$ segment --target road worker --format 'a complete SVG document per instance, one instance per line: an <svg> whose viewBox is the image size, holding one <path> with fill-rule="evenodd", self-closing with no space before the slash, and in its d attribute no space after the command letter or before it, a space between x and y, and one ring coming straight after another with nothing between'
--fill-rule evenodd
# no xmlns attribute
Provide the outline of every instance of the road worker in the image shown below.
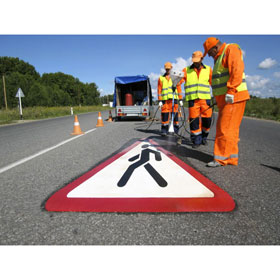
<svg viewBox="0 0 280 280"><path fill-rule="evenodd" d="M250 98L245 79L243 58L240 46L236 44L226 44L213 37L209 37L203 44L205 50L204 54L213 57L214 61L214 65L212 79L212 91L215 98L219 110L216 131L216 135L214 147L214 160L208 163L207 166L212 167L217 167L230 164L233 165L238 165L238 152L239 128L245 111L246 101Z"/></svg>
<svg viewBox="0 0 280 280"><path fill-rule="evenodd" d="M159 104L158 104L161 109L161 124L162 122L161 131L161 135L166 136L168 132L169 126L169 119L173 109L174 117L174 121L173 125L175 134L179 132L178 109L178 102L181 106L183 105L182 96L181 94L178 94L178 86L174 88L170 75L170 70L172 69L172 65L170 62L166 62L164 66L165 70L165 74L159 77L158 84L158 98ZM174 108L172 108L173 93L174 91Z"/></svg>
<svg viewBox="0 0 280 280"><path fill-rule="evenodd" d="M210 88L212 76L212 71L211 67L202 63L203 55L201 51L195 51L192 55L192 60L193 64L183 69L184 77L180 82L180 86L184 81L185 96L185 100L188 101L189 113L190 128L192 145L193 148L198 148L202 144L207 146L207 137L209 133L211 124L212 110L209 106L211 105L211 97ZM178 91L181 92L181 86Z"/></svg>

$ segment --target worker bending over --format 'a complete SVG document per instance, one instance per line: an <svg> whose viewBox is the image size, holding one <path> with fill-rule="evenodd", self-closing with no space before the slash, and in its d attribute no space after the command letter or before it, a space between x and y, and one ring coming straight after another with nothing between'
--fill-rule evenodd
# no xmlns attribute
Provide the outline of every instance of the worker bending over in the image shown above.
<svg viewBox="0 0 280 280"><path fill-rule="evenodd" d="M241 48L236 44L229 44L223 43L216 38L210 36L204 43L204 56L208 53L214 60L214 64L212 80L212 91L215 98L219 110L216 131L216 135L214 147L214 160L206 165L212 167L217 167L230 164L234 165L238 165L238 152L239 128L244 114L246 102L250 97L247 89L247 85L245 80L244 65Z"/></svg>
<svg viewBox="0 0 280 280"><path fill-rule="evenodd" d="M158 96L159 106L161 109L161 124L162 122L161 131L161 135L166 136L168 132L169 124L169 118L173 109L174 117L174 132L177 133L179 132L178 109L178 101L180 101L180 106L183 106L182 95L178 94L178 90L173 85L170 75L170 70L172 69L172 65L170 62L166 62L164 66L165 70L165 74L159 77L158 84ZM174 108L172 108L173 93L174 95Z"/></svg>
<svg viewBox="0 0 280 280"><path fill-rule="evenodd" d="M184 81L185 96L185 100L188 101L189 113L190 128L192 145L193 148L198 148L202 144L207 146L207 139L210 129L212 113L212 109L209 107L211 104L211 99L210 88L212 76L212 70L210 66L205 65L202 63L203 55L201 51L195 51L192 55L192 60L193 64L183 69L184 77L180 82L180 86ZM181 86L178 91L181 92Z"/></svg>

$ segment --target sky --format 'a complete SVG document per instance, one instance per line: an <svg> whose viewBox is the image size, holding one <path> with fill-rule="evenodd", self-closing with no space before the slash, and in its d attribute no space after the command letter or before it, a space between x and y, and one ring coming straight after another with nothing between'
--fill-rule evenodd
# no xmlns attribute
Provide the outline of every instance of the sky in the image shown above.
<svg viewBox="0 0 280 280"><path fill-rule="evenodd" d="M149 75L154 97L156 95L157 81L163 70L164 62L171 61L174 69L181 70L191 63L191 54L197 50L203 51L203 43L207 37L214 36L223 42L239 44L243 51L244 57L246 79L250 94L261 97L280 97L280 54L279 50L280 40L280 35L227 35L215 34L197 35L193 34L189 35L157 35L149 34L145 35L137 34L131 35L127 34L119 35L110 34L98 35L58 35L0 35L0 56L16 57L33 65L40 74L60 72L71 75L85 83L95 82L102 95L112 94L114 90L114 78L118 76L141 75ZM206 55L204 63L213 67L213 59Z"/></svg>

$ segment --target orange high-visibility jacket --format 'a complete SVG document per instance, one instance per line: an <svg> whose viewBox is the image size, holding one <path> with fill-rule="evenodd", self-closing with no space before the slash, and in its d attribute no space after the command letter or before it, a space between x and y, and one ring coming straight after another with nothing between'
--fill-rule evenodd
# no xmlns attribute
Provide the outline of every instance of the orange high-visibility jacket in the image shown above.
<svg viewBox="0 0 280 280"><path fill-rule="evenodd" d="M227 83L227 89L228 87L227 93L234 95L234 102L244 101L250 99L248 90L237 92L236 88L242 83L244 68L244 63L242 59L242 52L238 45L234 44L230 44L226 49L222 62L223 67L228 68L229 72L229 79ZM221 95L219 96L215 96L218 104L225 102L225 95ZM223 44L215 58L214 57L215 62L222 53L227 43L223 43Z"/></svg>

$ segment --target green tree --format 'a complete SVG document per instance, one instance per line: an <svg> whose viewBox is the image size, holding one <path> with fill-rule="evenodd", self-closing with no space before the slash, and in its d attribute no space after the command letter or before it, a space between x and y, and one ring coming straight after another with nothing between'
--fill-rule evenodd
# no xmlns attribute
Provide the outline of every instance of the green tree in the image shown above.
<svg viewBox="0 0 280 280"><path fill-rule="evenodd" d="M18 106L18 100L15 96L18 88L22 89L26 97L22 99L23 106L73 106L82 104L83 105L94 105L101 104L100 93L95 83L82 83L79 79L67 74L61 72L53 73L44 73L41 78L40 75L32 65L18 58L8 57L0 57L0 73L5 75L7 98L8 105L10 108ZM4 107L3 86L2 78L0 80L0 91L2 92L0 100L0 108Z"/></svg>
<svg viewBox="0 0 280 280"><path fill-rule="evenodd" d="M34 82L30 89L27 97L26 98L29 107L30 106L49 106L51 105L51 101L46 87L38 82Z"/></svg>
<svg viewBox="0 0 280 280"><path fill-rule="evenodd" d="M20 58L8 57L0 57L0 73L3 74L8 75L14 72L17 72L21 74L26 75L27 74L31 76L35 79L39 79L40 78L40 74L35 70L35 67L24 61L19 59Z"/></svg>

